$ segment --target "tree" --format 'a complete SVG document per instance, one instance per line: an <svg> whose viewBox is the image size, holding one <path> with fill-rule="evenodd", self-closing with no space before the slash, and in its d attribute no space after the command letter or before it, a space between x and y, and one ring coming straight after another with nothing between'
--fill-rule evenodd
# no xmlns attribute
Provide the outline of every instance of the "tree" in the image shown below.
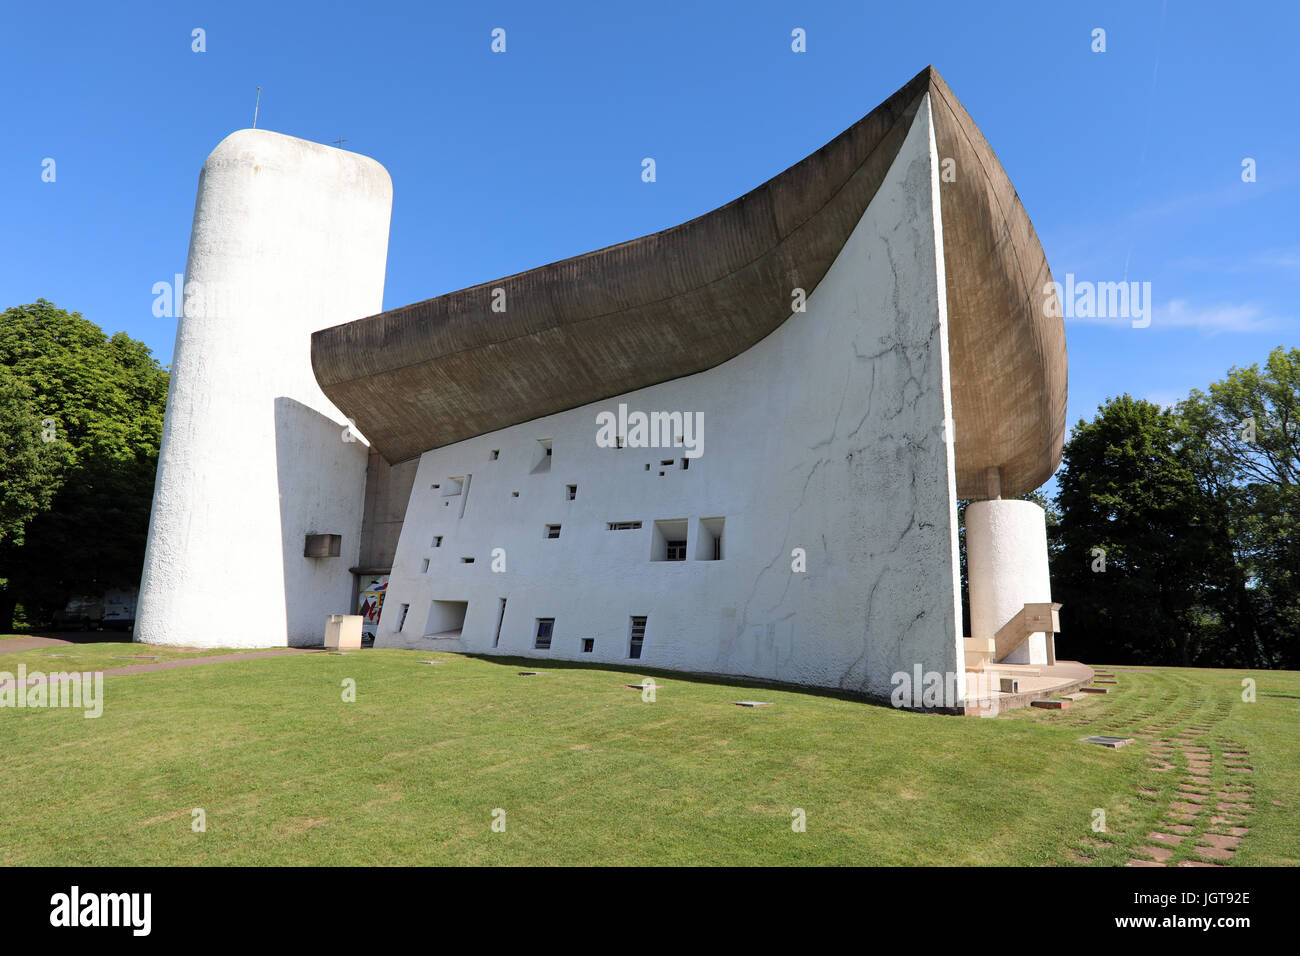
<svg viewBox="0 0 1300 956"><path fill-rule="evenodd" d="M1118 659L1157 664L1219 663L1217 641L1223 628L1224 582L1229 580L1234 557L1215 500L1196 479L1189 447L1189 434L1178 414L1127 394L1103 404L1092 422L1079 421L1065 446L1056 499L1060 515L1052 571L1057 600L1062 601L1062 632L1091 659Z"/></svg>
<svg viewBox="0 0 1300 956"><path fill-rule="evenodd" d="M4 514L14 514L13 525L0 541L0 630L11 629L15 604L51 612L76 594L116 586L135 586L141 572L168 379L147 347L120 332L108 338L96 324L42 300L7 310L0 317L0 367L11 386L0 400L10 430L30 435L33 421L40 424L40 440L50 439L45 461L23 445L27 459L45 468L35 480L20 465L16 471L23 476L5 485ZM40 486L39 496L30 490L33 483Z"/></svg>
<svg viewBox="0 0 1300 956"><path fill-rule="evenodd" d="M0 546L9 541L21 545L26 526L35 516L49 507L70 458L70 450L65 442L56 439L33 408L31 389L16 378L8 368L0 364Z"/></svg>
<svg viewBox="0 0 1300 956"><path fill-rule="evenodd" d="M1225 525L1233 543L1242 616L1249 613L1258 624L1249 636L1259 665L1292 668L1300 666L1300 349L1278 347L1269 354L1262 372L1258 365L1231 369L1224 380L1210 385L1208 394L1195 389L1178 408L1199 451L1196 468L1203 485L1222 502Z"/></svg>

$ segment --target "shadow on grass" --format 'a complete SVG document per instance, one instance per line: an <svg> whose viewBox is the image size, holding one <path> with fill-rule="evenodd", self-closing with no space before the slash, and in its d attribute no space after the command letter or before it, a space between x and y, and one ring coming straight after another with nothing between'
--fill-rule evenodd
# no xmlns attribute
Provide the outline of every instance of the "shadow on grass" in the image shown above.
<svg viewBox="0 0 1300 956"><path fill-rule="evenodd" d="M457 652L461 656L503 667L545 671L552 670L574 670L631 673L659 678L669 681L719 687L737 687L765 689L808 696L840 700L879 707L890 710L905 710L893 706L888 699L856 692L729 675L678 671L656 668L626 668L608 663L559 660L544 660ZM931 714L942 712L931 709L911 712Z"/></svg>

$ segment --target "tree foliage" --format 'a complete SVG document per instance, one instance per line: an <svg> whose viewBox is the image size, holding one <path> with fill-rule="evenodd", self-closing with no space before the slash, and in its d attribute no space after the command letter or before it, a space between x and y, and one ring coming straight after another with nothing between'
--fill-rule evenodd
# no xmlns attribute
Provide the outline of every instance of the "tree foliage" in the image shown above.
<svg viewBox="0 0 1300 956"><path fill-rule="evenodd" d="M0 318L0 436L25 462L0 469L4 498L0 528L0 629L10 625L14 602L47 612L62 605L70 596L111 586L135 586L141 570L169 375L143 344L120 332L110 337L90 321L42 301L6 310Z"/></svg>
<svg viewBox="0 0 1300 956"><path fill-rule="evenodd" d="M1062 603L1063 642L1073 654L1090 658L1179 665L1293 667L1300 663L1300 545L1296 533L1300 468L1300 350L1277 348L1263 367L1233 368L1226 377L1169 410L1125 395L1102 404L1092 422L1079 421L1065 447L1056 500L1062 519L1053 534L1052 572L1055 595Z"/></svg>

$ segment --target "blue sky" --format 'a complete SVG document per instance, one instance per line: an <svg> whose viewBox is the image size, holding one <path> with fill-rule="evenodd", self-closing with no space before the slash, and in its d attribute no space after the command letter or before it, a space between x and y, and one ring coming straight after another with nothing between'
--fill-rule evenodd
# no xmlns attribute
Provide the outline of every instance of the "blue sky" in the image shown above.
<svg viewBox="0 0 1300 956"><path fill-rule="evenodd" d="M954 2L492 3L222 3L6 3L0 9L4 133L0 135L0 307L44 298L146 342L164 363L170 362L175 320L154 318L152 285L183 271L199 167L227 133L251 124L256 87L263 88L258 126L370 154L388 168L396 188L384 307L394 307L672 226L735 198L820 147L932 62L980 126L1016 185L1058 279L1150 282L1155 312L1149 329L1120 322L1067 321L1071 424L1120 391L1168 403L1300 337L1300 130L1294 48L1300 5L1292 3L1100 2ZM488 49L494 27L508 31L505 55ZM641 159L656 158L657 183L641 182ZM807 53L789 49L795 27L807 30ZM190 50L195 27L206 30L206 53ZM1106 30L1106 52L1092 52L1092 30ZM1246 157L1256 160L1256 182L1241 181ZM56 161L56 181L40 178L46 157Z"/></svg>

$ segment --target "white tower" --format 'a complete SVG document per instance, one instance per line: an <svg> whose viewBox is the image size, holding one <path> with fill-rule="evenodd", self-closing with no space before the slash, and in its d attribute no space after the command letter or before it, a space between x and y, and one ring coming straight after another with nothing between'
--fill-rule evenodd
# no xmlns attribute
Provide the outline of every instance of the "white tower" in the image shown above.
<svg viewBox="0 0 1300 956"><path fill-rule="evenodd" d="M278 646L320 643L327 614L351 612L351 573L359 546L367 447L347 429L346 419L319 389L310 366L311 332L381 311L392 194L391 180L381 165L366 157L264 130L240 130L224 139L206 160L200 175L183 297L177 292L179 322L137 616L135 639L148 643L199 646ZM305 557L305 537L338 534L338 556Z"/></svg>

